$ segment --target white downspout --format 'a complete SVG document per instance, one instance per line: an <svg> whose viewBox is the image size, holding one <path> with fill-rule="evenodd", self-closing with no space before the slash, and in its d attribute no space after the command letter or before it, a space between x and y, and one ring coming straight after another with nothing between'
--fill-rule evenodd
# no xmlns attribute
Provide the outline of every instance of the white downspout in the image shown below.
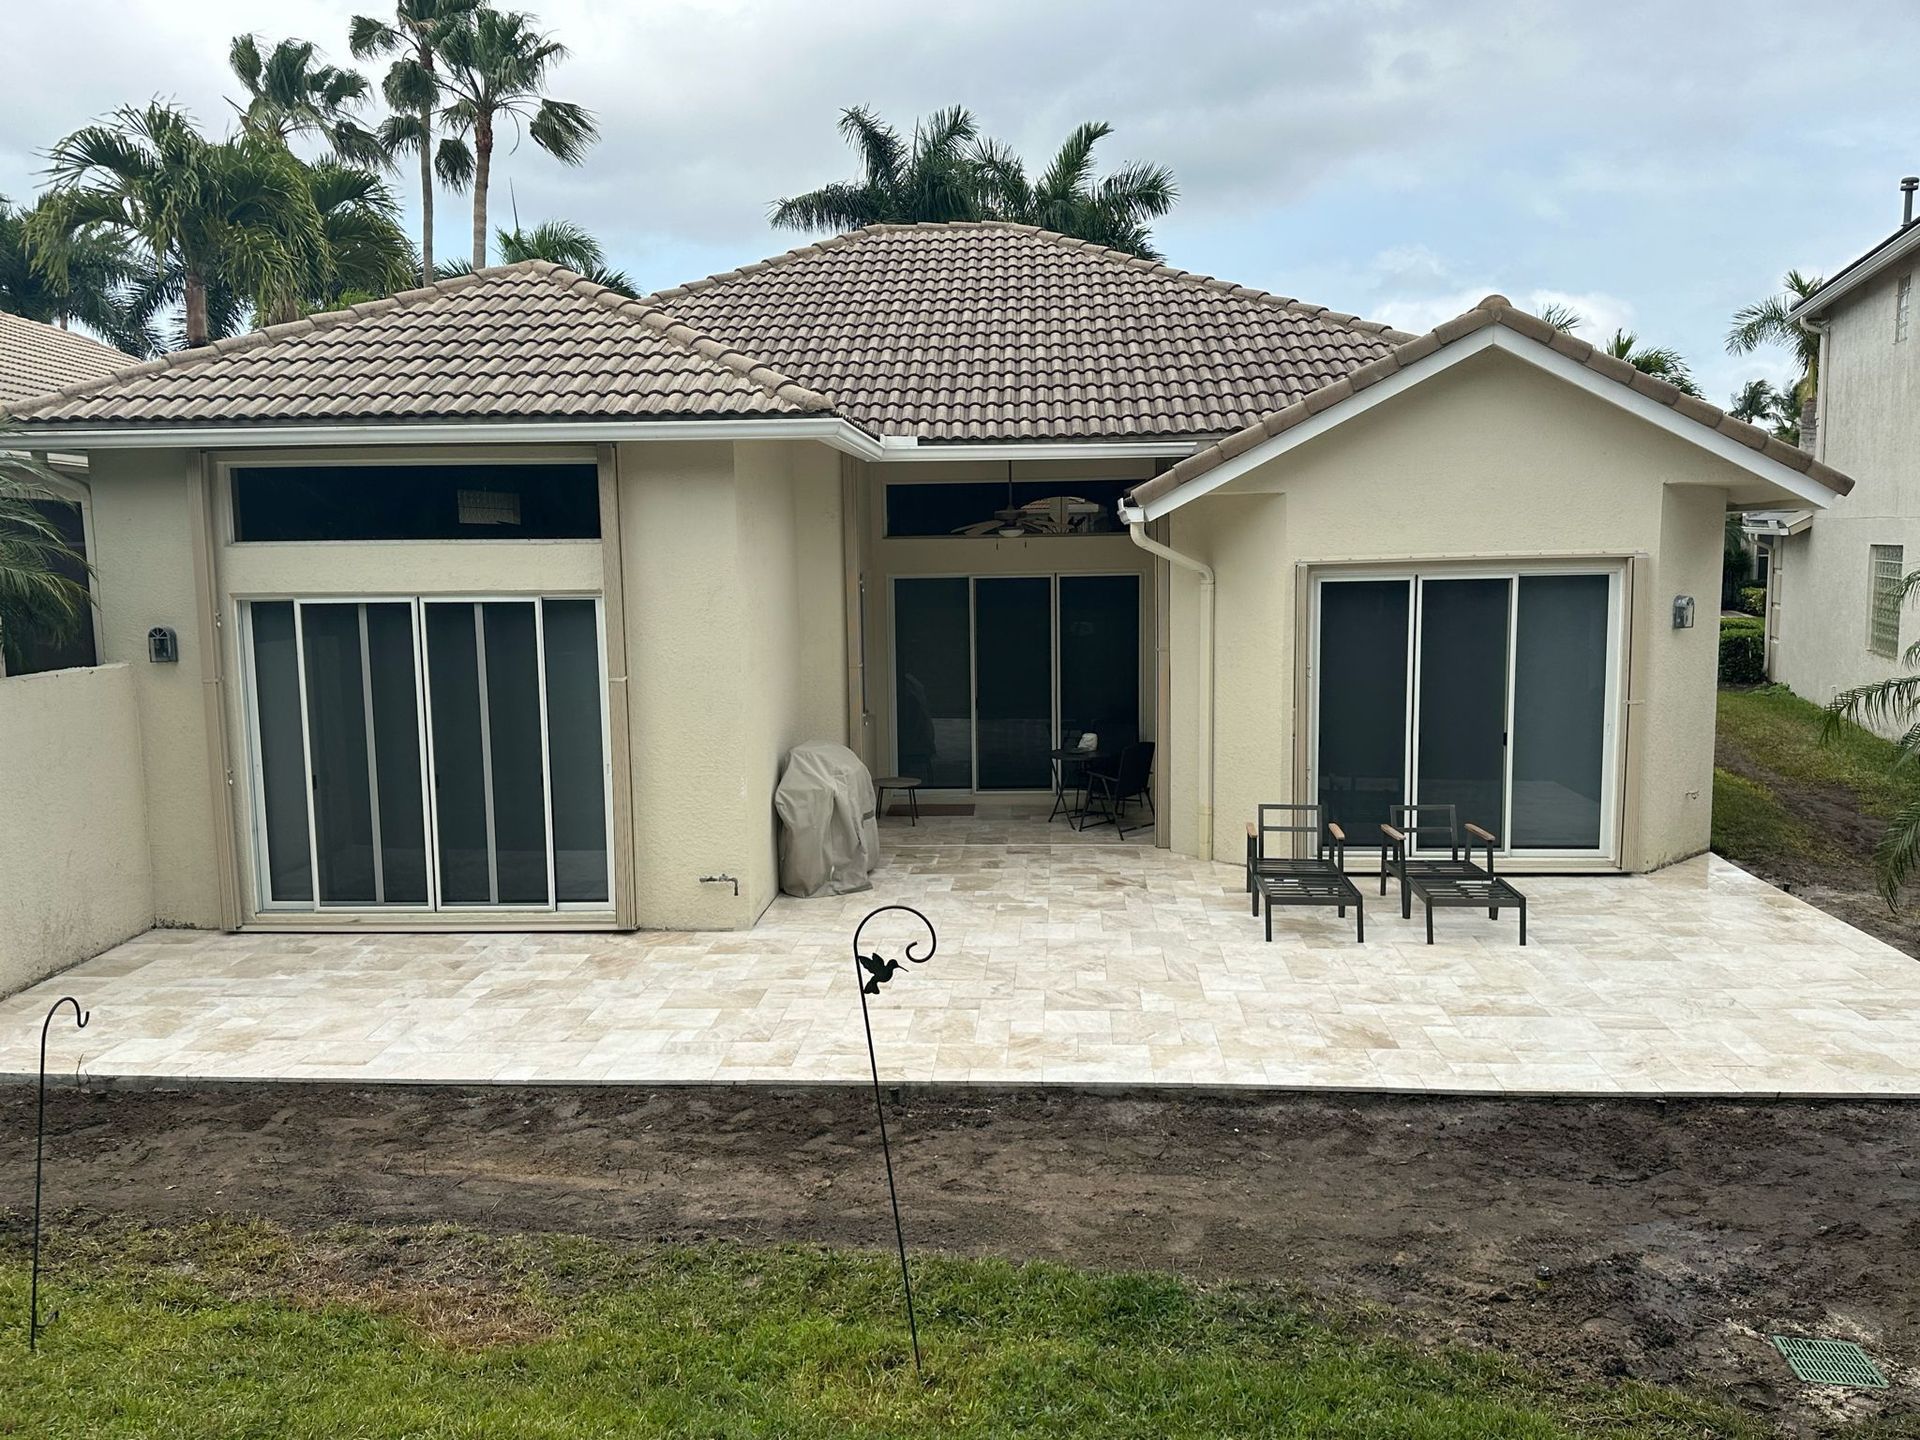
<svg viewBox="0 0 1920 1440"><path fill-rule="evenodd" d="M1211 861L1213 854L1213 814L1214 764L1213 760L1215 575L1212 568L1147 536L1145 513L1138 507L1122 501L1120 515L1134 544L1143 550L1198 575L1200 583L1199 679L1197 700L1198 798L1196 808L1198 858Z"/></svg>

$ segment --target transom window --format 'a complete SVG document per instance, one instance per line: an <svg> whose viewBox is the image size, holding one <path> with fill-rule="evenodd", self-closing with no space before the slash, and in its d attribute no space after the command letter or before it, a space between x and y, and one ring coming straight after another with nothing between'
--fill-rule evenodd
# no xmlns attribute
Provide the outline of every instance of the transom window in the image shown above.
<svg viewBox="0 0 1920 1440"><path fill-rule="evenodd" d="M514 464L255 466L231 471L236 541L302 541L596 539L600 536L597 469L591 463Z"/></svg>
<svg viewBox="0 0 1920 1440"><path fill-rule="evenodd" d="M1901 590L1903 585L1903 546L1875 545L1870 547L1870 607L1869 648L1872 653L1887 658L1896 657L1899 647Z"/></svg>
<svg viewBox="0 0 1920 1440"><path fill-rule="evenodd" d="M1125 481L1049 479L971 482L890 483L885 486L886 535L893 537L1020 538L1030 536L1059 536L1119 533L1118 502L1130 483Z"/></svg>

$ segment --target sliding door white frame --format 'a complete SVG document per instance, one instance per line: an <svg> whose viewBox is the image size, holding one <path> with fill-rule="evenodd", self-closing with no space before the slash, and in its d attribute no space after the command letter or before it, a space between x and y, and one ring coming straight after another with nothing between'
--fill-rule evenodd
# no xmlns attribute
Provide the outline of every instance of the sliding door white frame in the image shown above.
<svg viewBox="0 0 1920 1440"><path fill-rule="evenodd" d="M1629 625L1625 560L1563 560L1449 564L1444 562L1378 567L1330 567L1313 573L1307 638L1309 647L1306 766L1309 797L1319 795L1321 593L1326 584L1403 581L1408 587L1404 768L1408 803L1419 803L1419 715L1423 676L1423 657L1420 636L1425 582L1464 579L1492 579L1508 581L1504 719L1507 741L1503 748L1503 794L1499 853L1517 858L1618 863L1620 850L1619 825L1623 760L1619 743ZM1592 848L1516 847L1511 843L1520 580L1529 576L1605 575L1608 580L1608 620L1598 847ZM1349 837L1362 847L1376 843L1375 837Z"/></svg>
<svg viewBox="0 0 1920 1440"><path fill-rule="evenodd" d="M607 686L603 658L596 685L601 746L602 812L607 862L606 901L560 901L558 895L545 627L547 600L592 600L597 654L605 655L605 612L600 595L524 595L396 596L390 595L250 596L237 599L238 632L245 677L244 705L253 843L250 847L255 913L280 915L314 913L388 918L405 913L610 913L613 908L612 778ZM361 674L375 849L376 905L321 901L303 610L309 605L352 605L358 608ZM539 724L547 902L499 903L498 859L494 831L484 619L486 604L525 604L532 608ZM440 603L473 606L484 803L487 817L489 903L445 903L440 856L439 808L435 802L431 670L426 629L427 606ZM371 665L366 606L398 603L409 607L428 898L423 905L384 904L384 873L381 863L375 738L372 726ZM257 604L291 604L293 614L311 900L276 900L272 895L253 607Z"/></svg>

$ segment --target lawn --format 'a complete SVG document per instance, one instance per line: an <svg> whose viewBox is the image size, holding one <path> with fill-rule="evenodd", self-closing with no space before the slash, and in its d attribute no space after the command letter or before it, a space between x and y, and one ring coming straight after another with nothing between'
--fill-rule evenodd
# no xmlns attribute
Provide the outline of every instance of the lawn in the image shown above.
<svg viewBox="0 0 1920 1440"><path fill-rule="evenodd" d="M891 1257L797 1248L625 1247L576 1238L335 1229L304 1237L262 1223L216 1222L173 1231L100 1222L56 1231L44 1299L60 1311L34 1358L14 1331L0 1350L0 1434L40 1437L471 1437L710 1436L720 1437L1263 1436L1375 1437L1746 1436L1768 1433L1707 1401L1637 1386L1578 1387L1485 1356L1416 1350L1355 1319L1320 1315L1271 1287L1198 1288L1168 1277L942 1258L915 1261L929 1378L913 1377ZM18 1223L0 1231L0 1309L16 1317L27 1303L24 1236Z"/></svg>

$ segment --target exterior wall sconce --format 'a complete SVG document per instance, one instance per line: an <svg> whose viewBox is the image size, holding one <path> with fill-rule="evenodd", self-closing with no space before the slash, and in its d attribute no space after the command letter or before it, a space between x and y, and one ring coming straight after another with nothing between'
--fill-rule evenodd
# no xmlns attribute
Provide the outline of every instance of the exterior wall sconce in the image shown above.
<svg viewBox="0 0 1920 1440"><path fill-rule="evenodd" d="M172 628L162 626L151 628L147 638L150 662L158 664L177 663L179 658L177 635Z"/></svg>
<svg viewBox="0 0 1920 1440"><path fill-rule="evenodd" d="M1672 625L1675 630L1691 629L1695 626L1695 601L1692 596L1680 595L1673 600Z"/></svg>

